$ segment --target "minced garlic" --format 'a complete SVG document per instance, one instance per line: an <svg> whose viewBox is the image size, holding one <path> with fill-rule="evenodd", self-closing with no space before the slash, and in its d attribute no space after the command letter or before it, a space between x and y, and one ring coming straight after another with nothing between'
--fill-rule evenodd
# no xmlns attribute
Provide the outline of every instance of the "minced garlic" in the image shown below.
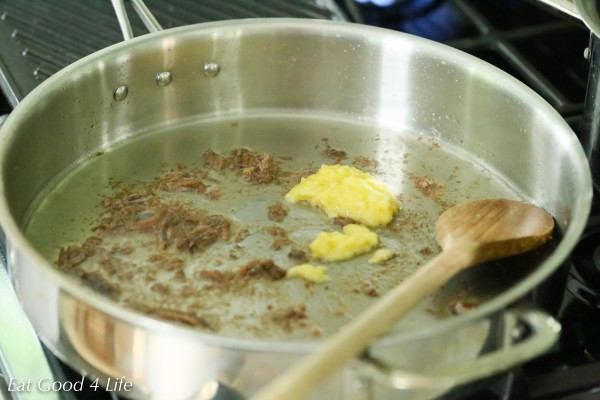
<svg viewBox="0 0 600 400"><path fill-rule="evenodd" d="M379 241L377 234L371 231L367 227L357 224L349 224L344 227L342 232L321 232L313 242L309 246L312 255L324 261L339 261L346 260L369 251L376 247Z"/></svg>
<svg viewBox="0 0 600 400"><path fill-rule="evenodd" d="M399 203L385 183L378 181L368 174L354 167L339 165L322 165L318 172L305 178L285 195L285 199L292 203L305 201L323 210L330 218L347 217L359 223L369 226L383 226L389 223L399 208Z"/></svg>
<svg viewBox="0 0 600 400"><path fill-rule="evenodd" d="M331 280L327 274L327 268L323 266L316 266L309 264L301 264L291 268L287 270L286 276L289 278L301 278L310 281L318 283L323 283Z"/></svg>
<svg viewBox="0 0 600 400"><path fill-rule="evenodd" d="M375 251L368 261L369 264L380 264L394 257L395 253L391 250L387 248L383 248Z"/></svg>

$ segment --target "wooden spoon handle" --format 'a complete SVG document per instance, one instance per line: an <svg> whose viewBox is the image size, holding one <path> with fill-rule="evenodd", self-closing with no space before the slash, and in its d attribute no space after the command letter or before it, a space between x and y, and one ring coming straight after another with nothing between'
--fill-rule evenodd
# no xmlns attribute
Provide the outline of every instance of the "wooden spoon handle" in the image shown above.
<svg viewBox="0 0 600 400"><path fill-rule="evenodd" d="M280 375L271 383L256 394L252 399L259 400L287 400L304 399L323 381L342 366L345 362L359 354L378 337L388 332L398 320L424 298L437 290L459 271L471 265L472 255L467 251L444 251L424 265L408 278L389 292L373 305L348 324L339 332L326 341L320 350L304 358Z"/></svg>

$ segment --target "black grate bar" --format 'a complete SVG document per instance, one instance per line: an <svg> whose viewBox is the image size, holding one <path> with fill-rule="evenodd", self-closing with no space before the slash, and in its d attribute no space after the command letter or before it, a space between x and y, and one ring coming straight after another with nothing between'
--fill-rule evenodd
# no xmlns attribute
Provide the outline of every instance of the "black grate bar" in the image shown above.
<svg viewBox="0 0 600 400"><path fill-rule="evenodd" d="M465 0L452 0L469 19L480 33L480 37L457 40L447 44L468 52L472 52L477 49L492 48L496 50L498 54L522 76L525 82L548 101L563 115L571 113L581 113L584 103L573 103L535 66L514 46L512 42L553 32L558 30L565 29L569 26L566 21L550 22L534 26L516 29L507 32L496 29L491 22L472 5Z"/></svg>
<svg viewBox="0 0 600 400"><path fill-rule="evenodd" d="M487 28L488 33L484 36L470 37L453 40L446 43L451 46L459 48L462 50L476 49L474 48L489 46L490 41L501 40L505 42L519 40L530 37L538 36L572 28L572 24L566 21L554 21L540 25L535 25L527 27L523 27L508 31L498 31Z"/></svg>
<svg viewBox="0 0 600 400"><path fill-rule="evenodd" d="M560 90L551 82L517 50L512 45L510 42L499 40L497 47L505 57L526 79L529 84L537 91L545 94L546 99L552 103L558 109L569 103L568 99L564 96Z"/></svg>
<svg viewBox="0 0 600 400"><path fill-rule="evenodd" d="M110 8L101 11L87 8L76 2L72 2L61 0L46 0L42 6L29 8L19 3L8 2L4 9L8 17L14 16L21 26L27 28L33 35L42 32L52 32L53 39L70 42L78 42L80 52L85 52L91 43L100 48L108 42L119 40L120 36L113 32L118 26L115 16L106 13ZM94 5L95 1L89 4ZM94 23L89 22L93 19Z"/></svg>

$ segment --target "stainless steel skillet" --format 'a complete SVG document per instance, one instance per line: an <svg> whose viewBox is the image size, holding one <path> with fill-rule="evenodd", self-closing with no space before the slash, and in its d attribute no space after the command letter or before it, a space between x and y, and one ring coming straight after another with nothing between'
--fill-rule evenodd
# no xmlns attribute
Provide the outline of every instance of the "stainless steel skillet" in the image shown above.
<svg viewBox="0 0 600 400"><path fill-rule="evenodd" d="M119 140L148 137L157 132L184 132L187 126L200 133L193 141L218 150L246 146L284 155L314 152L315 143L326 137L332 147L346 149L351 156L378 154L384 162L392 151L398 157L406 143L430 143L433 153L426 153L426 145L417 148L425 153L415 164L423 163L431 175L448 171L437 155L452 154L509 183L511 193L533 201L552 212L565 234L555 251L539 265L506 286L473 312L393 335L372 348L371 356L414 373L385 378L379 373L365 375L362 366L353 365L318 395L345 397L344 376L359 386L355 395L395 396L399 394L379 383L393 383L406 396L424 397L440 390L508 366L507 359L532 356L553 340L527 342L517 349L506 342L498 343L493 356L477 363L477 356L494 320L512 321L514 313L504 314L507 306L526 295L560 266L581 231L587 215L591 193L587 165L573 134L551 107L524 86L485 63L445 47L405 35L355 25L291 20L248 20L188 27L153 34L101 51L59 73L24 100L2 127L2 224L7 233L15 285L34 326L55 351L78 369L104 379L124 375L135 383L135 396L150 398L194 398L209 380L221 380L249 395L283 365L315 347L314 341L251 340L203 333L147 317L121 307L58 273L23 234L26 214L45 189L76 164L102 151L108 156ZM140 153L121 173L137 171L149 154L173 162L189 145L172 140L157 153ZM526 314L537 335L554 334L546 317ZM172 81L164 87L156 84L155 76L170 71ZM221 67L217 76L205 76L204 66L215 62ZM390 179L396 190L415 182ZM372 385L360 386L364 376L377 378ZM438 376L437 386L424 389ZM393 178L391 171L381 178ZM433 362L440 368L430 371Z"/></svg>

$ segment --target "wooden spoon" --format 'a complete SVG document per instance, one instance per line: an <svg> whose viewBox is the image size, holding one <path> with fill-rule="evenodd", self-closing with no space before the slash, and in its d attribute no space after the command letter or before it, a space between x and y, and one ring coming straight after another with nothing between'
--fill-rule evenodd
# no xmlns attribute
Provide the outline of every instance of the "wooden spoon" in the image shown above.
<svg viewBox="0 0 600 400"><path fill-rule="evenodd" d="M255 400L285 400L304 399L320 383L337 370L349 359L356 356L378 337L388 332L398 320L424 298L437 290L459 271L484 262L517 254L530 250L544 243L551 238L554 225L553 218L544 210L527 203L502 199L489 199L458 205L443 212L436 223L436 237L443 251L396 287L326 341L321 349L305 357L256 394Z"/></svg>

